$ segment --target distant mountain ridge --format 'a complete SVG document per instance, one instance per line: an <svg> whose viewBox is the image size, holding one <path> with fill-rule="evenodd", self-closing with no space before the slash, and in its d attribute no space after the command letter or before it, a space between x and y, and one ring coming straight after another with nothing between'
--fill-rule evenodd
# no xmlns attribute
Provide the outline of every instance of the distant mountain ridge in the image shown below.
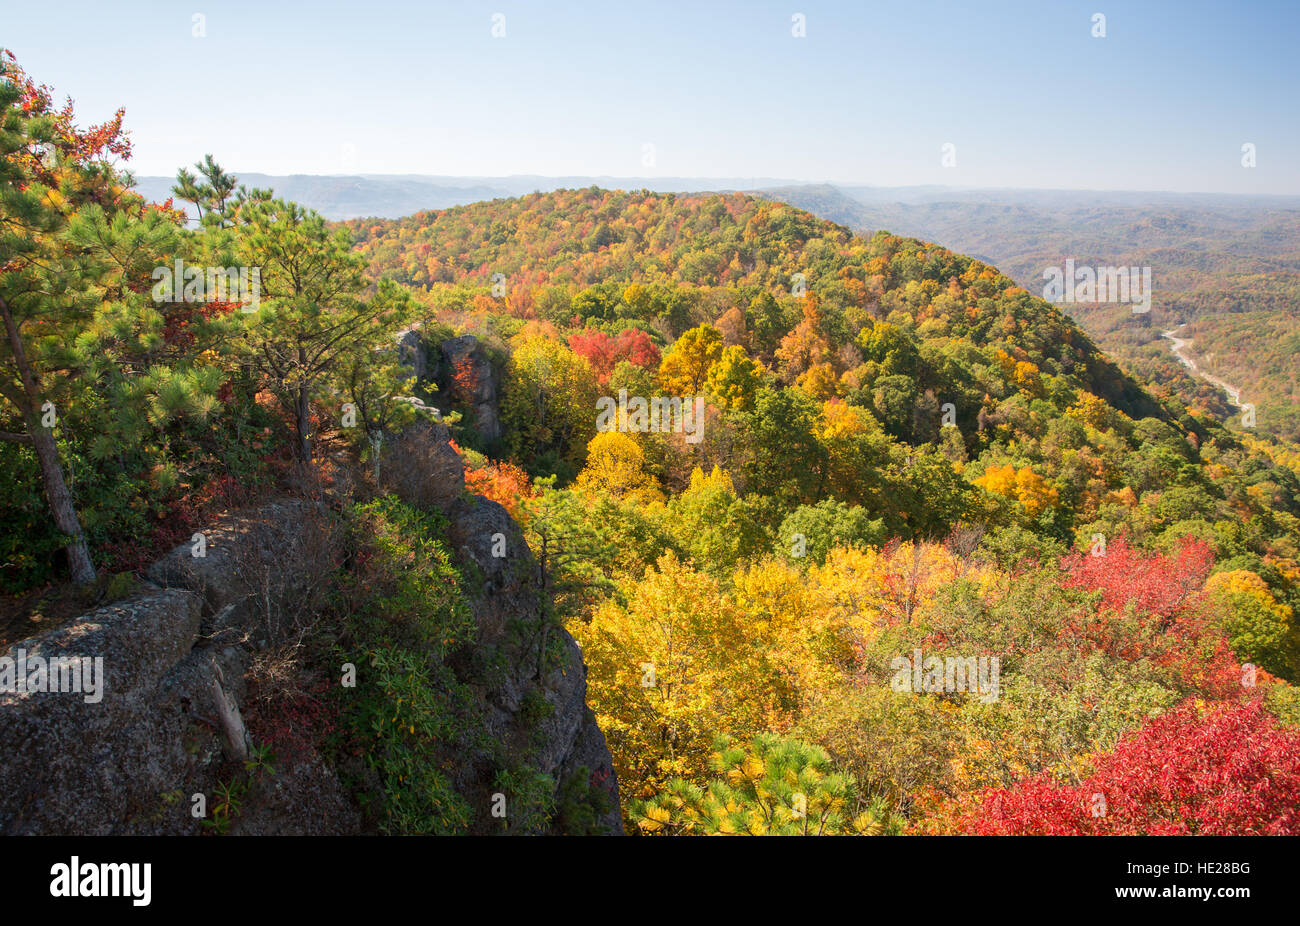
<svg viewBox="0 0 1300 926"><path fill-rule="evenodd" d="M247 186L269 188L338 222L363 218L392 219L484 201L566 189L599 188L681 193L742 192L788 203L866 235L879 230L936 242L994 265L1035 294L1042 291L1044 268L1072 259L1080 266L1151 266L1155 280L1152 312L1134 316L1126 306L1066 305L1104 349L1142 377L1224 420L1233 408L1210 386L1193 376L1171 355L1160 333L1185 322L1193 323L1193 349L1206 369L1244 387L1243 400L1260 406L1260 427L1293 438L1300 438L1300 373L1289 348L1300 336L1300 197L1124 191L985 189L934 186L890 187L805 182L773 178L730 178L567 176L460 177L440 175L275 176L248 172L238 176ZM173 178L139 177L135 187L150 200L170 197Z"/></svg>
<svg viewBox="0 0 1300 926"><path fill-rule="evenodd" d="M525 195L531 193L597 186L602 188L631 190L648 189L660 192L729 192L795 184L793 180L774 178L726 178L559 176L522 175L503 177L463 177L432 175L270 175L258 173L237 173L241 183L251 187L274 189L277 195L298 202L335 221L369 217L395 219L426 210L448 208L480 201ZM171 196L174 177L144 176L136 178L135 188L148 199L161 202Z"/></svg>
<svg viewBox="0 0 1300 926"><path fill-rule="evenodd" d="M1000 208L1011 202L1029 210L1082 208L1157 206L1300 209L1300 196L1241 196L1229 194L1188 194L1130 191L1093 191L1017 189L995 190L935 186L889 187L824 183L786 178L574 175L566 176L518 175L502 176L400 175L376 174L337 175L236 173L246 186L275 189L276 193L314 209L331 221L368 217L400 218L422 210L447 208L483 200L586 187L663 192L748 192L786 201L852 227L890 219L910 224L915 207L926 206L930 214L941 214L956 204L986 204ZM151 200L166 200L171 194L174 177L137 176L135 188ZM889 230L904 234L913 234L902 226Z"/></svg>

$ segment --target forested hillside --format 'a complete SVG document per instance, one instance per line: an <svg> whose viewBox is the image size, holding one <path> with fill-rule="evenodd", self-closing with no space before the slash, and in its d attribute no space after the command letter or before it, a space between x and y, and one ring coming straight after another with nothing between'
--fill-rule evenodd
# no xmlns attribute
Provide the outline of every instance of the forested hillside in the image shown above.
<svg viewBox="0 0 1300 926"><path fill-rule="evenodd" d="M1241 389L1242 400L1257 407L1257 428L1295 441L1300 435L1300 394L1297 390L1295 351L1288 349L1300 326L1300 210L1295 197L1247 197L1053 191L939 191L795 186L764 191L764 195L805 208L867 234L882 228L941 241L958 250L984 257L1036 294L1042 292L1044 269L1071 259L1081 266L1150 266L1155 280L1151 313L1134 315L1128 305L1076 304L1065 306L1106 351L1130 371L1181 400L1225 420L1235 413L1218 390L1191 374L1171 356L1161 333L1188 321L1193 352L1206 370Z"/></svg>
<svg viewBox="0 0 1300 926"><path fill-rule="evenodd" d="M517 525L503 508L466 490L461 458L423 397L433 388L395 348L419 308L401 286L369 279L346 234L296 204L239 183L209 156L177 176L176 191L203 220L192 229L172 202L146 203L117 165L132 153L121 114L88 128L0 49L0 473L0 801L0 834L582 834L618 831L618 785L603 738L586 704L586 678L576 646L561 626Z"/></svg>
<svg viewBox="0 0 1300 926"><path fill-rule="evenodd" d="M347 223L373 275L414 288L431 330L469 331L490 345L504 374L502 439L483 441L468 426L460 433L476 484L518 507L532 543L554 567L556 599L590 666L592 701L632 806L624 815L632 832L802 832L880 832L1293 832L1295 824L1297 630L1300 460L1293 445L1224 429L1212 416L1151 393L1119 371L1063 313L982 262L925 242L880 233L867 240L787 205L742 195L682 196L591 189L480 203L389 222ZM703 426L662 433L633 415L598 431L599 398L703 395ZM993 686L953 690L951 661L991 669ZM1155 776L1178 767L1178 784L1156 796ZM454 386L440 398L451 411L462 401Z"/></svg>
<svg viewBox="0 0 1300 926"><path fill-rule="evenodd" d="M108 708L0 690L0 731L13 788L0 806L4 831L203 832L543 833L726 834L1295 834L1300 832L1300 447L1237 429L1127 376L1069 317L986 262L925 241L883 233L866 238L787 204L741 194L679 195L591 188L494 200L393 220L337 223L227 173L211 154L178 173L173 191L201 220L132 193L122 115L86 129L8 57L0 87L0 310L6 329L0 352L0 637L7 652L101 643L114 657ZM45 758L91 736L94 763ZM196 816L183 797L198 790L212 809Z"/></svg>

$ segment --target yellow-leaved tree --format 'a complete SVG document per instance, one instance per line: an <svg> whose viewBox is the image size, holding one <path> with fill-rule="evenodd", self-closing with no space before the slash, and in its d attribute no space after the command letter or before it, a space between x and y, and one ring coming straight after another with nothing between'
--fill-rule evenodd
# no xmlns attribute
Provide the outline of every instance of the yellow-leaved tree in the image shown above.
<svg viewBox="0 0 1300 926"><path fill-rule="evenodd" d="M663 357L658 373L660 386L670 395L693 396L702 394L710 370L723 351L722 335L715 327L706 324L684 332Z"/></svg>
<svg viewBox="0 0 1300 926"><path fill-rule="evenodd" d="M663 495L654 477L645 472L645 454L637 440L628 434L613 430L600 433L588 443L586 465L577 478L577 488L587 491L607 491L620 499L649 503L662 500Z"/></svg>
<svg viewBox="0 0 1300 926"><path fill-rule="evenodd" d="M983 475L974 480L975 484L988 491L1017 501L1023 506L1030 516L1035 517L1059 501L1057 489L1028 466L1018 469L1011 465L990 466Z"/></svg>
<svg viewBox="0 0 1300 926"><path fill-rule="evenodd" d="M733 345L724 348L708 372L706 384L709 393L721 407L733 410L747 410L752 407L755 393L762 384L762 367L748 357L743 347Z"/></svg>
<svg viewBox="0 0 1300 926"><path fill-rule="evenodd" d="M611 748L620 781L632 797L650 798L666 780L678 776L700 781L707 772L714 734L732 726L722 694L743 675L738 664L746 643L747 628L715 579L667 554L627 591L626 606L610 601L598 609L589 623L571 628L581 644L588 669L588 698Z"/></svg>

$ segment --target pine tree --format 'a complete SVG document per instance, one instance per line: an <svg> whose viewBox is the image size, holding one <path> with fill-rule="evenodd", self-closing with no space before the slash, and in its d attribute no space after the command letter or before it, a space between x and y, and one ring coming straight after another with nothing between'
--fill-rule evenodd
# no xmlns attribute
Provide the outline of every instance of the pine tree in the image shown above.
<svg viewBox="0 0 1300 926"><path fill-rule="evenodd" d="M212 154L206 154L203 160L194 164L206 182L202 184L194 173L183 167L177 171L177 182L171 190L176 196L191 202L196 206L201 224L205 215L204 208L224 225L230 217L227 207L234 206L250 195L242 186L236 196L237 177L225 172L215 160Z"/></svg>
<svg viewBox="0 0 1300 926"><path fill-rule="evenodd" d="M888 831L882 803L864 801L852 776L833 771L828 754L819 747L763 733L746 745L735 745L723 738L718 741L712 763L718 777L702 787L680 777L669 781L660 795L647 802L635 802L631 812L641 830L647 834L694 835L878 835Z"/></svg>
<svg viewBox="0 0 1300 926"><path fill-rule="evenodd" d="M343 386L351 383L332 383L357 367L344 361L352 354L388 347L403 324L409 320L412 303L397 286L379 286L374 294L367 294L361 259L353 253L346 230L330 231L321 216L294 203L257 197L243 200L237 212L236 249L242 264L260 270L260 308L242 316L247 323L242 344L242 357L262 378L295 422L297 456L303 464L312 460L311 405L328 385Z"/></svg>
<svg viewBox="0 0 1300 926"><path fill-rule="evenodd" d="M5 329L4 351L0 354L0 393L22 420L23 433L4 432L3 439L31 445L39 462L45 493L56 526L67 538L66 548L72 580L82 584L95 582L96 573L65 475L54 431L59 419L58 390L75 362L77 335L96 307L96 260L65 234L77 216L118 202L124 192L108 157L129 155L129 143L122 131L122 111L105 124L82 131L74 126L71 100L61 109L53 108L50 90L31 81L7 51L0 53L0 237L0 309Z"/></svg>

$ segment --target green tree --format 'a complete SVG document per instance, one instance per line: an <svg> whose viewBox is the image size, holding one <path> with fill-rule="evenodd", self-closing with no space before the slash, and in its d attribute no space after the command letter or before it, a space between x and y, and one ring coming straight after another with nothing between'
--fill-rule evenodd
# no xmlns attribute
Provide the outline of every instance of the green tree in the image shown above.
<svg viewBox="0 0 1300 926"><path fill-rule="evenodd" d="M633 803L631 813L642 833L669 835L780 835L784 836L879 835L892 829L880 804L864 802L851 775L836 772L827 753L819 747L763 733L746 745L734 745L720 738L711 764L718 776L703 788L679 777L668 782L662 793L649 801Z"/></svg>
<svg viewBox="0 0 1300 926"><path fill-rule="evenodd" d="M295 422L296 454L304 464L312 459L311 405L335 376L347 369L344 358L390 345L398 330L409 318L411 302L396 285L382 285L372 294L367 294L361 259L352 251L348 233L342 229L331 232L321 216L294 203L277 199L252 202L240 211L237 250L246 266L260 269L261 305L255 312L243 316L247 321L241 356L259 374Z"/></svg>
<svg viewBox="0 0 1300 926"><path fill-rule="evenodd" d="M919 352L915 337L911 332L886 322L882 322L860 332L857 345L863 350L864 359L881 364L882 372L887 375L912 375L915 371L919 357Z"/></svg>
<svg viewBox="0 0 1300 926"><path fill-rule="evenodd" d="M776 389L765 387L756 394L753 411L742 415L740 430L746 442L743 471L747 491L774 497L780 504L790 508L816 499L822 489L826 462L826 450L814 435L819 408L815 400L796 388Z"/></svg>
<svg viewBox="0 0 1300 926"><path fill-rule="evenodd" d="M0 416L20 419L23 431L2 431L0 439L31 447L39 465L45 494L56 528L65 538L71 578L81 584L93 582L97 576L65 472L56 433L79 398L105 393L122 384L111 347L131 342L141 358L160 343L161 316L141 293L150 267L174 239L170 216L144 208L142 200L125 189L125 179L113 167L112 158L129 156L130 146L121 129L121 110L107 123L84 130L74 126L72 106L54 110L49 89L29 79L7 51L0 54L0 229L0 310L5 330L0 355L0 395L5 401Z"/></svg>
<svg viewBox="0 0 1300 926"><path fill-rule="evenodd" d="M667 525L682 548L688 552L697 567L720 578L728 578L742 561L768 548L768 539L746 499L737 499L734 486L728 475L717 469L707 476L698 467L692 474L689 488L669 502Z"/></svg>
<svg viewBox="0 0 1300 926"><path fill-rule="evenodd" d="M771 293L763 292L751 299L746 310L746 325L751 334L752 342L756 349L765 355L769 355L775 351L782 337L788 329L784 311Z"/></svg>
<svg viewBox="0 0 1300 926"><path fill-rule="evenodd" d="M564 345L544 337L530 337L514 350L508 366L502 405L502 417L511 451L534 472L550 467L552 473L562 469L566 478L576 475L583 459L587 443L595 432L597 387L594 374L588 362Z"/></svg>
<svg viewBox="0 0 1300 926"><path fill-rule="evenodd" d="M786 517L780 526L779 535L782 549L787 555L794 556L794 551L802 550L807 559L821 565L832 548L854 546L879 546L886 537L883 520L871 519L867 511L859 506L849 506L833 499L826 499L814 505L802 505Z"/></svg>
<svg viewBox="0 0 1300 926"><path fill-rule="evenodd" d="M618 555L617 539L612 533L613 521L591 517L585 496L574 490L554 490L554 476L536 481L540 492L535 496L521 500L525 538L537 561L543 606L551 606L561 621L585 613L601 594L613 586L607 572Z"/></svg>
<svg viewBox="0 0 1300 926"><path fill-rule="evenodd" d="M879 377L875 382L872 392L873 410L880 421L893 436L905 439L912 436L913 426L917 405L917 395L915 379L904 375L892 374Z"/></svg>
<svg viewBox="0 0 1300 926"><path fill-rule="evenodd" d="M204 220L206 207L208 213L216 217L221 225L228 220L227 208L233 199L236 190L237 178L225 172L215 160L212 154L206 154L203 160L194 164L206 182L200 182L194 173L185 168L179 168L177 175L177 182L171 189L175 195L194 203L201 224Z"/></svg>

